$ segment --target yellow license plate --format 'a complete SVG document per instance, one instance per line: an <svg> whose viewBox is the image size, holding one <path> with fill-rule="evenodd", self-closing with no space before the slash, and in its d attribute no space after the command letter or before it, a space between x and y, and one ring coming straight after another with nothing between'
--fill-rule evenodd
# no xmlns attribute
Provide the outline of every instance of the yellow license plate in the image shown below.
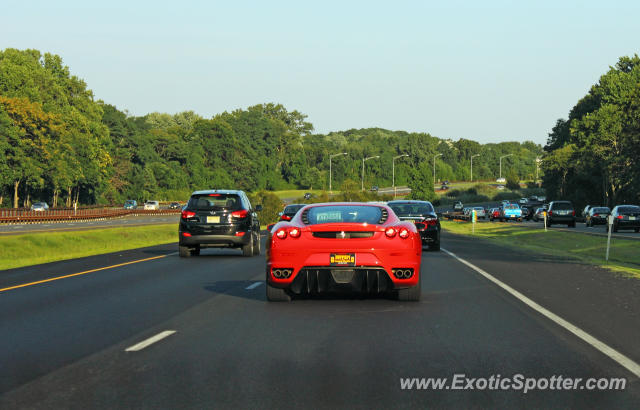
<svg viewBox="0 0 640 410"><path fill-rule="evenodd" d="M207 216L207 223L219 223L220 221L220 217L218 216Z"/></svg>
<svg viewBox="0 0 640 410"><path fill-rule="evenodd" d="M330 257L330 265L333 266L354 266L355 264L355 254L331 254Z"/></svg>

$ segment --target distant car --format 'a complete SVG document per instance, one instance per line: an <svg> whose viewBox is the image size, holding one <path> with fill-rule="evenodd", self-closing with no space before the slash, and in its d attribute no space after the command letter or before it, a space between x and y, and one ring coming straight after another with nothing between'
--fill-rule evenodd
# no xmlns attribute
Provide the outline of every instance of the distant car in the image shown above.
<svg viewBox="0 0 640 410"><path fill-rule="evenodd" d="M640 206L634 205L618 205L610 212L613 217L613 224L612 229L614 233L621 229L627 230L628 229L632 229L636 232L640 232Z"/></svg>
<svg viewBox="0 0 640 410"><path fill-rule="evenodd" d="M158 210L160 209L159 202L160 201L146 201L144 205L144 210Z"/></svg>
<svg viewBox="0 0 640 410"><path fill-rule="evenodd" d="M123 208L126 209L137 209L137 201L135 200L125 200Z"/></svg>
<svg viewBox="0 0 640 410"><path fill-rule="evenodd" d="M446 180L442 182L442 185L449 185L449 181L447 180Z"/></svg>
<svg viewBox="0 0 640 410"><path fill-rule="evenodd" d="M33 211L41 212L48 211L49 209L49 207L47 203L45 202L36 202L31 205L30 210Z"/></svg>
<svg viewBox="0 0 640 410"><path fill-rule="evenodd" d="M487 211L482 207L474 207L471 209L476 211L476 218L479 219L486 219L487 217Z"/></svg>
<svg viewBox="0 0 640 410"><path fill-rule="evenodd" d="M304 195L304 199L311 199L311 195L312 197L311 193L305 193Z"/></svg>
<svg viewBox="0 0 640 410"><path fill-rule="evenodd" d="M522 211L518 205L514 204L509 204L502 207L502 211L500 217L501 221L509 220L513 220L522 221Z"/></svg>
<svg viewBox="0 0 640 410"><path fill-rule="evenodd" d="M169 209L179 209L181 208L181 204L178 202L171 202L169 206Z"/></svg>
<svg viewBox="0 0 640 410"><path fill-rule="evenodd" d="M463 210L464 207L462 202L460 201L455 201L453 205L453 210L458 212Z"/></svg>
<svg viewBox="0 0 640 410"><path fill-rule="evenodd" d="M504 184L506 183L506 179L504 178L498 178L496 181L497 183Z"/></svg>
<svg viewBox="0 0 640 410"><path fill-rule="evenodd" d="M387 204L395 213L401 221L411 221L415 223L421 238L423 245L429 246L429 249L437 251L440 250L440 222L433 206L429 201L406 200L388 201Z"/></svg>
<svg viewBox="0 0 640 410"><path fill-rule="evenodd" d="M241 248L243 256L249 257L260 255L260 225L257 213L263 209L261 205L252 206L245 192L237 190L205 190L193 192L187 204L182 210L179 228L179 257L187 257L194 255L199 255L201 248L212 247Z"/></svg>
<svg viewBox="0 0 640 410"><path fill-rule="evenodd" d="M547 226L551 226L554 224L567 224L568 227L575 227L575 211L573 205L570 201L552 201L549 205L547 222Z"/></svg>
<svg viewBox="0 0 640 410"><path fill-rule="evenodd" d="M280 213L280 220L283 221L289 221L293 219L293 218L299 210L306 206L306 204L290 204L286 206L285 206L284 210Z"/></svg>
<svg viewBox="0 0 640 410"><path fill-rule="evenodd" d="M528 198L529 203L530 202L539 202L539 200L537 196L533 195Z"/></svg>
<svg viewBox="0 0 640 410"><path fill-rule="evenodd" d="M537 208L534 213L532 219L537 222L544 220L544 212L546 212L546 208L540 207L541 208Z"/></svg>
<svg viewBox="0 0 640 410"><path fill-rule="evenodd" d="M504 190L505 188L505 186L503 185L498 185L496 188L499 190Z"/></svg>
<svg viewBox="0 0 640 410"><path fill-rule="evenodd" d="M379 189L379 187L377 186L372 186L370 190L374 192L377 192Z"/></svg>
<svg viewBox="0 0 640 410"><path fill-rule="evenodd" d="M443 184L440 189L443 190L448 190L449 188L449 186L444 184Z"/></svg>
<svg viewBox="0 0 640 410"><path fill-rule="evenodd" d="M512 203L508 200L502 200L501 202L501 206L503 207L507 205L509 205Z"/></svg>
<svg viewBox="0 0 640 410"><path fill-rule="evenodd" d="M528 202L528 198L522 198L519 200L519 204L522 205L527 204Z"/></svg>
<svg viewBox="0 0 640 410"><path fill-rule="evenodd" d="M500 217L500 208L491 208L489 211L489 220L492 221L495 219L499 219Z"/></svg>
<svg viewBox="0 0 640 410"><path fill-rule="evenodd" d="M546 200L546 197L544 196L538 196L538 201L543 202L547 201Z"/></svg>
<svg viewBox="0 0 640 410"><path fill-rule="evenodd" d="M595 225L607 225L607 218L611 211L608 207L602 207L592 206L587 213L585 219L585 227L591 227Z"/></svg>

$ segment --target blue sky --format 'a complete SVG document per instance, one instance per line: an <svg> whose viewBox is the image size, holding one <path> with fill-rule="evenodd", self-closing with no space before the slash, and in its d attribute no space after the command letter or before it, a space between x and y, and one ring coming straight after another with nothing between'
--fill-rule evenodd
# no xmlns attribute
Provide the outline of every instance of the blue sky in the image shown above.
<svg viewBox="0 0 640 410"><path fill-rule="evenodd" d="M15 1L4 5L0 21L0 48L32 48L59 54L74 74L84 79L97 97L137 116L156 111L173 113L191 109L206 117L263 102L278 102L307 114L318 132L370 127L425 132L444 138L466 138L484 142L532 140L543 144L556 119L564 116L619 56L640 53L640 1L441 1L326 1L304 4L300 1L237 1L177 2L109 1L94 5L86 1Z"/></svg>

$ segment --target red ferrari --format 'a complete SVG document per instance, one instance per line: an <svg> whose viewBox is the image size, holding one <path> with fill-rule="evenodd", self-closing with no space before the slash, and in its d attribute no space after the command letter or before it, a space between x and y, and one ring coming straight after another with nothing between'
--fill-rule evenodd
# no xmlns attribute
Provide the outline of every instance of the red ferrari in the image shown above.
<svg viewBox="0 0 640 410"><path fill-rule="evenodd" d="M418 301L421 295L420 276L422 245L420 235L414 223L401 221L387 205L362 203L323 203L304 206L291 221L280 221L271 228L267 244L267 260L266 273L267 301L289 301L293 295L312 294L343 290L373 294L395 293L400 300Z"/></svg>

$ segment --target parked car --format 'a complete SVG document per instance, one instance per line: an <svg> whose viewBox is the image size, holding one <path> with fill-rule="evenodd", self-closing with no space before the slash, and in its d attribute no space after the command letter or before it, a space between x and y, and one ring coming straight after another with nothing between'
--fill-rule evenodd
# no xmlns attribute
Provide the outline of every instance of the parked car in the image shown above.
<svg viewBox="0 0 640 410"><path fill-rule="evenodd" d="M640 206L634 205L618 205L610 212L613 217L613 224L612 229L614 233L621 229L627 230L628 229L632 229L636 232L640 232ZM609 225L606 225L608 231Z"/></svg>
<svg viewBox="0 0 640 410"><path fill-rule="evenodd" d="M499 190L504 190L505 188L505 186L503 185L498 185L496 188Z"/></svg>
<svg viewBox="0 0 640 410"><path fill-rule="evenodd" d="M144 210L159 210L160 208L159 201L146 201L144 205Z"/></svg>
<svg viewBox="0 0 640 410"><path fill-rule="evenodd" d="M588 214L589 210L592 206L593 205L586 205L582 212L581 211L581 216L582 218L586 218L587 214Z"/></svg>
<svg viewBox="0 0 640 410"><path fill-rule="evenodd" d="M388 201L387 204L395 213L401 221L411 221L415 223L421 238L423 245L429 246L429 250L440 251L440 222L433 206L429 201L406 200Z"/></svg>
<svg viewBox="0 0 640 410"><path fill-rule="evenodd" d="M290 204L286 206L285 206L284 210L280 213L279 212L280 218L280 220L289 221L294 217L299 210L303 208L307 204Z"/></svg>
<svg viewBox="0 0 640 410"><path fill-rule="evenodd" d="M500 208L491 208L489 211L489 220L492 221L500 218Z"/></svg>
<svg viewBox="0 0 640 410"><path fill-rule="evenodd" d="M262 210L261 205L252 206L247 196L243 191L235 190L207 190L193 192L187 204L182 211L179 227L179 257L187 257L193 255L199 255L201 248L210 247L220 247L241 248L244 256L252 256L260 254L260 224L256 213Z"/></svg>
<svg viewBox="0 0 640 410"><path fill-rule="evenodd" d="M171 202L169 206L169 209L180 209L182 207L180 203L178 202Z"/></svg>
<svg viewBox="0 0 640 410"><path fill-rule="evenodd" d="M506 179L504 178L498 178L496 181L497 183L504 184L506 183Z"/></svg>
<svg viewBox="0 0 640 410"><path fill-rule="evenodd" d="M608 207L600 207L592 206L589 210L586 216L585 221L585 226L590 227L597 225L607 225L607 218L611 211Z"/></svg>
<svg viewBox="0 0 640 410"><path fill-rule="evenodd" d="M544 219L544 213L546 212L546 208L542 207L540 207L535 210L535 212L532 218L535 222L543 221Z"/></svg>
<svg viewBox="0 0 640 410"><path fill-rule="evenodd" d="M543 202L543 203L546 202L546 196L538 196L538 201Z"/></svg>
<svg viewBox="0 0 640 410"><path fill-rule="evenodd" d="M126 209L137 209L137 201L135 200L125 200L123 208Z"/></svg>
<svg viewBox="0 0 640 410"><path fill-rule="evenodd" d="M522 221L522 211L517 204L509 204L502 207L502 212L500 216L500 221L513 220Z"/></svg>
<svg viewBox="0 0 640 410"><path fill-rule="evenodd" d="M273 234L268 238L268 246L266 270L266 300L271 301L290 301L292 295L322 293L337 290L374 294L393 293L401 301L419 301L421 296L421 272L422 242L417 223L400 220L390 206L352 202L348 203L324 203L307 205L290 221L280 221L272 229Z"/></svg>
<svg viewBox="0 0 640 410"><path fill-rule="evenodd" d="M519 200L519 204L522 205L527 204L528 202L528 198L522 198Z"/></svg>
<svg viewBox="0 0 640 410"><path fill-rule="evenodd" d="M444 184L443 184L440 189L443 190L448 190L449 188L449 186Z"/></svg>
<svg viewBox="0 0 640 410"><path fill-rule="evenodd" d="M47 203L45 202L36 202L31 205L30 210L33 211L41 212L48 211L49 209L49 207Z"/></svg>
<svg viewBox="0 0 640 410"><path fill-rule="evenodd" d="M479 219L486 219L487 217L487 211L482 207L474 207L471 209L476 211L476 218Z"/></svg>
<svg viewBox="0 0 640 410"><path fill-rule="evenodd" d="M547 222L547 226L551 226L554 224L567 224L568 227L575 227L575 211L573 205L570 201L553 201L549 204Z"/></svg>
<svg viewBox="0 0 640 410"><path fill-rule="evenodd" d="M463 203L460 201L455 201L453 205L453 210L458 212L463 210L464 208Z"/></svg>

